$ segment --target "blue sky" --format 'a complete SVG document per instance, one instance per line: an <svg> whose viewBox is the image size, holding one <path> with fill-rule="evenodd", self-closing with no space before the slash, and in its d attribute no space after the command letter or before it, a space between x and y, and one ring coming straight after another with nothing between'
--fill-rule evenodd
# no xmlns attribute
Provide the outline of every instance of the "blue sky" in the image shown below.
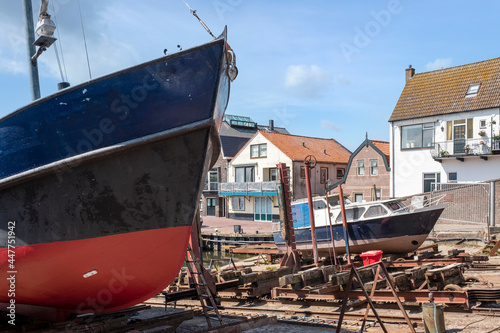
<svg viewBox="0 0 500 333"><path fill-rule="evenodd" d="M236 53L239 76L233 84L227 113L248 116L261 125L273 118L276 126L286 127L292 134L335 139L352 151L356 149L368 133L370 139L389 140L388 120L404 86L404 70L411 64L417 73L489 59L500 56L496 24L500 3L492 0L478 1L447 0L439 1L421 0L359 1L237 0L186 0L217 36L228 25L229 43ZM165 48L173 52L179 43L184 49L209 41L210 37L190 13L183 0L81 0L81 5L92 75L96 77L162 56ZM30 102L30 96L23 23L22 0L0 2L0 26L3 36L0 45L0 98L2 102L1 117ZM58 48L63 54L67 79L73 85L89 79L77 0L50 0L49 12L57 24ZM39 60L42 97L54 93L61 78L53 46ZM38 14L40 0L32 0L34 16Z"/></svg>

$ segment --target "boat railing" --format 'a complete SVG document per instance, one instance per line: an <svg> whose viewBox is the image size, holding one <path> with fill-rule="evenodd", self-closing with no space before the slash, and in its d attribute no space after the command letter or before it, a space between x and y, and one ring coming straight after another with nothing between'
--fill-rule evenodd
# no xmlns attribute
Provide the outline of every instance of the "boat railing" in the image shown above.
<svg viewBox="0 0 500 333"><path fill-rule="evenodd" d="M431 194L429 198L427 195L422 195L407 197L400 201L403 207L392 212L395 213L399 213L407 211L411 212L422 208L439 205L438 204L445 198L446 194L433 195ZM404 203L408 200L410 200L410 203Z"/></svg>

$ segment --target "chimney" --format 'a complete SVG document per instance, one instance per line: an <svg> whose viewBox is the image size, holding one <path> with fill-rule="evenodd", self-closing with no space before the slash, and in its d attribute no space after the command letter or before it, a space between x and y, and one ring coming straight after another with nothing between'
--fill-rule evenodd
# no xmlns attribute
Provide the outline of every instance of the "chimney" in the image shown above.
<svg viewBox="0 0 500 333"><path fill-rule="evenodd" d="M269 120L269 131L274 131L274 120Z"/></svg>
<svg viewBox="0 0 500 333"><path fill-rule="evenodd" d="M410 65L409 64L409 69L408 67L405 71L405 80L406 78L405 82L407 82L413 77L415 73L415 69Z"/></svg>

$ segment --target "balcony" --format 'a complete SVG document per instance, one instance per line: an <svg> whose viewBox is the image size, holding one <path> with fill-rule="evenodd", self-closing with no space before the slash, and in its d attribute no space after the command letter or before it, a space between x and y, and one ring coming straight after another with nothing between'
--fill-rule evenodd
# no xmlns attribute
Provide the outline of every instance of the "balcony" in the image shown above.
<svg viewBox="0 0 500 333"><path fill-rule="evenodd" d="M488 157L494 154L500 154L500 139L490 140L492 139L486 137L482 139L459 139L441 142L436 142L432 151L431 149L431 155L435 161L441 162L445 159L456 159L463 162L466 158L471 158L478 157L488 161Z"/></svg>
<svg viewBox="0 0 500 333"><path fill-rule="evenodd" d="M246 182L224 183L220 183L220 188L219 195L222 196L277 196L277 184L274 180L269 182Z"/></svg>

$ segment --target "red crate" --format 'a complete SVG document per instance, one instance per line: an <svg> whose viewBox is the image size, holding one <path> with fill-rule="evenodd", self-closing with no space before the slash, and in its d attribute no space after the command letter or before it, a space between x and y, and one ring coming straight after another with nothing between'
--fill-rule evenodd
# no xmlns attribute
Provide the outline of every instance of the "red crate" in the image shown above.
<svg viewBox="0 0 500 333"><path fill-rule="evenodd" d="M360 255L363 260L363 265L365 266L370 264L375 263L381 260L383 252L382 250L372 250L374 251L369 251L361 253Z"/></svg>

